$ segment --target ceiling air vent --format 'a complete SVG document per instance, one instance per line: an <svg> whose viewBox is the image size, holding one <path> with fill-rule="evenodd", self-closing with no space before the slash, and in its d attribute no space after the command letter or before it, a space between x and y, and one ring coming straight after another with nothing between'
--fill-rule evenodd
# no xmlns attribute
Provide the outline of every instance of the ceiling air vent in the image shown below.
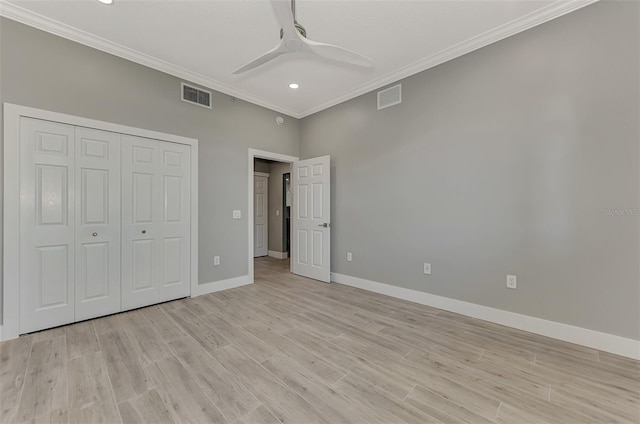
<svg viewBox="0 0 640 424"><path fill-rule="evenodd" d="M379 91L377 94L377 109L380 110L391 106L396 105L402 102L402 87L400 83L396 85L391 87L384 90Z"/></svg>
<svg viewBox="0 0 640 424"><path fill-rule="evenodd" d="M188 85L184 83L181 83L182 92L181 97L183 101L211 109L212 108L211 99L211 92L207 91Z"/></svg>

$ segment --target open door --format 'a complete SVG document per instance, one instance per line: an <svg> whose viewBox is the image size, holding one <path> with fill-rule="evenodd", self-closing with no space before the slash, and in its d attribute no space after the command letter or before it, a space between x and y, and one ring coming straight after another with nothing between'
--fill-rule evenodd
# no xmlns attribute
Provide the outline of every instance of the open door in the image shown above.
<svg viewBox="0 0 640 424"><path fill-rule="evenodd" d="M293 197L291 269L292 273L330 283L330 156L323 156L292 163L292 189Z"/></svg>

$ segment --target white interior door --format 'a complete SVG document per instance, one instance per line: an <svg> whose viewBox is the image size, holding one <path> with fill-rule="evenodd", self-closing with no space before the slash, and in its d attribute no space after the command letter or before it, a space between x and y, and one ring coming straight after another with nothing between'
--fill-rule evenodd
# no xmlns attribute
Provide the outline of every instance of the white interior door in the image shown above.
<svg viewBox="0 0 640 424"><path fill-rule="evenodd" d="M161 205L161 232L162 242L160 251L162 264L160 271L159 292L160 301L166 301L191 295L191 273L190 268L191 248L191 230L190 226L191 196L190 186L191 170L191 155L190 146L186 145L167 142L159 142L161 161L160 175L162 180Z"/></svg>
<svg viewBox="0 0 640 424"><path fill-rule="evenodd" d="M75 127L75 171L76 179L75 247L75 320L77 321L118 312L121 306L120 287L120 229L120 134L79 127Z"/></svg>
<svg viewBox="0 0 640 424"><path fill-rule="evenodd" d="M264 175L255 175L254 178L254 257L266 256L268 253L268 177Z"/></svg>
<svg viewBox="0 0 640 424"><path fill-rule="evenodd" d="M121 289L122 309L126 310L160 302L158 286L159 276L161 236L161 225L160 214L162 210L160 202L161 192L159 143L155 140L122 135L122 259L122 284Z"/></svg>
<svg viewBox="0 0 640 424"><path fill-rule="evenodd" d="M190 146L137 137L122 135L122 309L127 310L189 295L190 291Z"/></svg>
<svg viewBox="0 0 640 424"><path fill-rule="evenodd" d="M20 124L20 323L20 334L74 322L74 223L74 126L21 117Z"/></svg>
<svg viewBox="0 0 640 424"><path fill-rule="evenodd" d="M293 163L292 181L293 203L292 232L292 259L291 268L293 273L325 282L330 282L330 156L324 156L301 161Z"/></svg>

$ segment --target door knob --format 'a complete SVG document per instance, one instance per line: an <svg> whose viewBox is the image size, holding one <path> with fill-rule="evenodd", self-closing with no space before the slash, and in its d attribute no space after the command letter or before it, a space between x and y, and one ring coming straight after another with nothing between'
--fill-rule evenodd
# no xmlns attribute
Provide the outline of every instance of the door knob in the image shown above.
<svg viewBox="0 0 640 424"><path fill-rule="evenodd" d="M94 237L95 237L99 234L97 232L93 232L92 235Z"/></svg>
<svg viewBox="0 0 640 424"><path fill-rule="evenodd" d="M142 230L142 234L146 234L146 230Z"/></svg>
<svg viewBox="0 0 640 424"><path fill-rule="evenodd" d="M324 224L319 224L318 226L326 228L330 227L330 223L322 223Z"/></svg>

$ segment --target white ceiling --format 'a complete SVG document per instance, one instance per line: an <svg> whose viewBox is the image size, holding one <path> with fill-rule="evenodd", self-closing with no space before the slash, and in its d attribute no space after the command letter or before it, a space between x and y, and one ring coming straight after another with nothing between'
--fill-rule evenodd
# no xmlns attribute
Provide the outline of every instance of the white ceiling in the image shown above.
<svg viewBox="0 0 640 424"><path fill-rule="evenodd" d="M0 14L229 94L296 117L302 117L456 57L594 2L594 0L529 1L513 0L416 0L410 1L388 0L297 0L297 20L306 28L308 37L316 41L334 44L357 51L372 58L376 65L371 69L364 69L327 61L302 53L282 56L270 63L241 75L232 75L233 70L275 46L279 40L279 28L268 0L195 0L115 0L112 6L101 5L97 0L62 1L58 0L1 1ZM297 91L288 88L290 82L301 84Z"/></svg>

